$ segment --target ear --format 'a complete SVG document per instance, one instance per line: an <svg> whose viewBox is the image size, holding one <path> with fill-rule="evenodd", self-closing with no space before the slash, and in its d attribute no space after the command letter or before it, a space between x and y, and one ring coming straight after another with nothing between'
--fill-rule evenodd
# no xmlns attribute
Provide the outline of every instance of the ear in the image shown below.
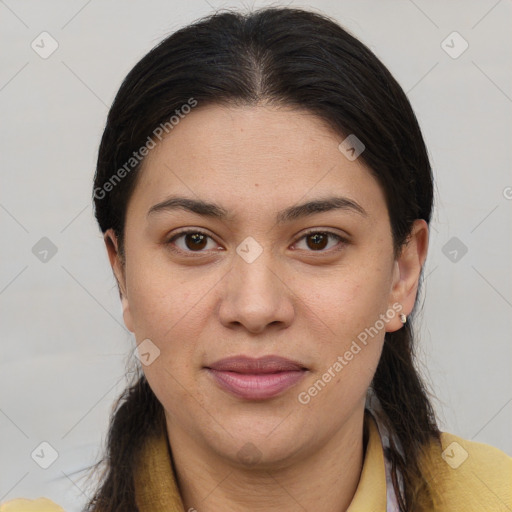
<svg viewBox="0 0 512 512"><path fill-rule="evenodd" d="M125 264L122 256L119 251L118 239L113 229L108 229L104 235L104 239L110 263L117 282L118 288L120 295L123 311L123 317L126 327L132 332L134 332L132 319L130 311L126 285L125 270Z"/></svg>
<svg viewBox="0 0 512 512"><path fill-rule="evenodd" d="M401 252L394 264L394 271L392 287L388 306L398 313L394 318L387 323L386 332L393 332L400 329L403 325L400 319L400 314L409 315L413 308L416 298L422 268L427 255L429 234L428 225L424 219L416 219L413 224L410 235L402 247Z"/></svg>

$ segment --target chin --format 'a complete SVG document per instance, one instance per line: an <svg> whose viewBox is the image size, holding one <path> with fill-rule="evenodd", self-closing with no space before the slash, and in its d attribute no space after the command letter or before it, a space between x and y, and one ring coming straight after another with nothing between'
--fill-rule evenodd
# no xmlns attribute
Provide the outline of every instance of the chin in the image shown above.
<svg viewBox="0 0 512 512"><path fill-rule="evenodd" d="M236 466L257 469L275 469L288 466L294 463L300 454L304 452L304 447L310 445L307 432L302 428L288 424L281 418L271 417L268 422L260 418L256 425L254 419L248 418L237 420L236 423L222 422L222 428L217 429L214 436L209 435L205 441L217 455L231 461Z"/></svg>

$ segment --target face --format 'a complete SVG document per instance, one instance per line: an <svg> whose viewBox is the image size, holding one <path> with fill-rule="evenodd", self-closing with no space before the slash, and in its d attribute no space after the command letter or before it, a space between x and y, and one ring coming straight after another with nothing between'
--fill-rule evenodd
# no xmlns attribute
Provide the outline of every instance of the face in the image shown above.
<svg viewBox="0 0 512 512"><path fill-rule="evenodd" d="M196 108L147 156L136 187L128 205L125 228L125 262L119 260L114 233L105 234L109 256L121 288L125 322L143 348L142 365L150 386L165 408L169 437L235 464L254 463L276 465L304 457L357 424L362 417L366 393L378 363L385 332L402 328L399 313L408 314L413 308L420 271L426 253L428 236L425 221L415 221L410 241L395 261L390 223L383 191L359 158L351 162L337 147L345 137L333 132L316 117L306 112L272 107L232 107L210 106Z"/></svg>

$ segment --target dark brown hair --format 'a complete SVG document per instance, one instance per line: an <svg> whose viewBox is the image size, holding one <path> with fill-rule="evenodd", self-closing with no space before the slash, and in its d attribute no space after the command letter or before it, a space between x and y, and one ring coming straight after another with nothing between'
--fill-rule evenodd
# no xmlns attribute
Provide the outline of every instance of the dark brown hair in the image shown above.
<svg viewBox="0 0 512 512"><path fill-rule="evenodd" d="M153 136L157 127L166 122L193 98L200 107L209 104L254 105L263 102L302 109L316 115L343 137L354 133L366 146L361 158L377 179L385 194L391 225L396 256L406 242L415 219L430 221L433 202L433 180L428 156L419 126L405 93L387 69L367 47L328 17L305 10L285 8L266 8L246 14L223 10L183 28L166 38L137 63L124 80L110 110L99 150L94 186L95 215L103 233L112 227L119 239L122 254L124 225L128 201L135 186L140 163L125 167L133 154ZM390 453L394 471L401 470L405 489L400 505L402 511L419 510L418 504L428 507L430 489L420 470L420 455L425 448L440 435L433 410L414 362L411 320L400 330L386 334L381 358L371 386L386 413L388 429L396 435L403 451L392 445ZM121 397L112 416L100 484L87 509L91 511L136 511L133 482L134 461L145 440L163 420L163 408L140 373L138 379Z"/></svg>

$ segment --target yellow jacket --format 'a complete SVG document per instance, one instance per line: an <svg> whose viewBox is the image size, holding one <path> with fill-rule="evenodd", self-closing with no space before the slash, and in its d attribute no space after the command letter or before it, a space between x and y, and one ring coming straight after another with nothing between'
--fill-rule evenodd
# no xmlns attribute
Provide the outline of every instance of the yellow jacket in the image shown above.
<svg viewBox="0 0 512 512"><path fill-rule="evenodd" d="M430 474L430 479L443 501L435 504L435 512L501 512L512 511L512 458L503 452L489 445L465 440L449 433L443 433L441 437L442 449L432 444L425 471ZM145 450L140 469L135 476L136 501L141 512L185 512L172 468L165 430L161 436L150 441ZM368 421L369 435L361 476L356 492L347 512L386 512L386 484L384 454L378 429L374 421ZM62 508L44 497L34 500L14 499L0 506L0 512L64 512Z"/></svg>

